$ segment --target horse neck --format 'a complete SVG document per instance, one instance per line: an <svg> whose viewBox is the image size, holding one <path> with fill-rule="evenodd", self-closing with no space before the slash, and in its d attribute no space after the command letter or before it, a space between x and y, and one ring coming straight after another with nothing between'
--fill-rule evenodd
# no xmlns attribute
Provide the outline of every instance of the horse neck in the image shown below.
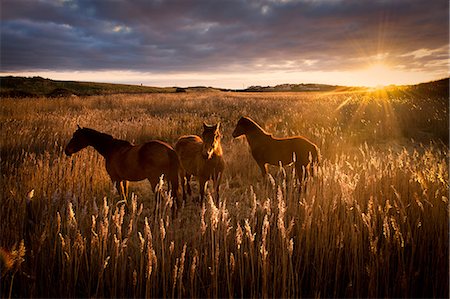
<svg viewBox="0 0 450 299"><path fill-rule="evenodd" d="M258 145L263 142L263 143L269 141L267 140L272 140L272 138L271 134L266 133L262 128L255 124L254 129L248 132L246 135L247 140L251 148Z"/></svg>
<svg viewBox="0 0 450 299"><path fill-rule="evenodd" d="M220 140L219 140L216 147L215 147L213 155L218 156L222 156L223 154L223 152Z"/></svg>
<svg viewBox="0 0 450 299"><path fill-rule="evenodd" d="M212 144L213 149L212 150L211 159L215 157L221 157L223 154L223 152L220 140L216 141L215 140L213 146Z"/></svg>
<svg viewBox="0 0 450 299"><path fill-rule="evenodd" d="M113 151L116 146L115 145L115 139L112 138L112 136L98 132L94 132L90 134L89 139L90 145L96 150L103 156L106 158L110 155L111 151Z"/></svg>

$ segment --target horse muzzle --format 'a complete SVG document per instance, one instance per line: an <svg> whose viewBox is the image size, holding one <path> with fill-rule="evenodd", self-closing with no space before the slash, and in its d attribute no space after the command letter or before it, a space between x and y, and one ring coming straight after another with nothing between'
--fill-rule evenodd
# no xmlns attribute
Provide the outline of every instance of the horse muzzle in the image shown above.
<svg viewBox="0 0 450 299"><path fill-rule="evenodd" d="M236 138L242 135L242 133L237 131L238 130L234 130L232 134L232 137L235 138Z"/></svg>
<svg viewBox="0 0 450 299"><path fill-rule="evenodd" d="M73 153L67 148L66 148L64 152L66 155L66 156L70 157Z"/></svg>

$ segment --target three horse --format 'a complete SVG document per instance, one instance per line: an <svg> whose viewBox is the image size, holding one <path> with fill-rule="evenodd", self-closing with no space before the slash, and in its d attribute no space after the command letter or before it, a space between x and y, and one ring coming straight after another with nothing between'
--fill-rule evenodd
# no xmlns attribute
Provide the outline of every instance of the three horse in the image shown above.
<svg viewBox="0 0 450 299"><path fill-rule="evenodd" d="M115 185L122 199L126 201L128 190L128 181L140 181L146 179L150 182L152 188L154 191L162 175L168 180L174 200L174 208L178 203L179 181L180 164L177 154L171 146L161 141L154 140L138 145L133 145L127 141L113 138L112 136L89 128L83 128L79 127L74 133L72 138L65 149L65 153L68 157L89 146L91 146L101 154L105 159L107 172Z"/></svg>
<svg viewBox="0 0 450 299"><path fill-rule="evenodd" d="M246 117L241 117L238 122L232 134L234 138L245 135L251 150L252 155L261 170L263 176L265 177L268 171L267 164L274 165L278 165L280 162L284 165L294 162L296 171L301 181L310 173L312 167L319 163L320 155L318 147L313 143L304 137L300 136L281 138L274 137L265 131L254 121L250 118Z"/></svg>
<svg viewBox="0 0 450 299"><path fill-rule="evenodd" d="M110 135L91 129L78 127L65 149L65 154L69 156L89 146L94 147L105 159L107 172L115 185L122 199L126 201L128 190L128 182L148 179L153 190L157 185L162 175L168 180L175 203L174 208L179 205L178 201L180 177L182 175L182 184L183 200L186 200L186 190L190 196L192 192L189 182L192 175L198 177L200 188L200 200L204 200L206 182L212 178L217 201L219 201L219 189L225 165L221 143L220 123L213 125L208 125L204 123L202 136L190 135L179 137L174 149L166 143L158 140L154 140L138 145L133 145L127 141L114 138ZM301 181L310 174L312 168L318 165L320 158L320 152L316 145L304 137L299 136L280 138L274 137L259 126L255 121L247 117L241 117L238 122L232 134L234 138L245 135L251 150L252 155L265 178L268 172L267 165L289 164L294 162L297 175Z"/></svg>
<svg viewBox="0 0 450 299"><path fill-rule="evenodd" d="M219 188L225 164L223 157L223 153L221 143L220 123L209 126L204 123L202 137L195 135L182 136L178 140L175 146L175 150L179 157L182 167L183 174L185 182L182 185L183 195L183 199L186 200L186 187L188 195L191 195L190 178L193 175L199 178L200 199L202 201L204 197L206 182L212 178L216 196L216 200L219 201Z"/></svg>

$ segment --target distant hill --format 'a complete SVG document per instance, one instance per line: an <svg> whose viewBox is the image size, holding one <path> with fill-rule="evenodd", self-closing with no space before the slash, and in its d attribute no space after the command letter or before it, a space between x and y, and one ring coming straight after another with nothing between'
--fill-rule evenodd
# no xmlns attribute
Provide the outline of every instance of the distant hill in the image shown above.
<svg viewBox="0 0 450 299"><path fill-rule="evenodd" d="M8 76L4 77L0 77L0 95L3 96L17 97L36 96L58 97L74 95L75 96L85 96L105 94L130 93L130 94L147 93L167 93L176 91L176 87L163 88L133 85L102 83L70 81L59 81L37 77L21 77Z"/></svg>
<svg viewBox="0 0 450 299"><path fill-rule="evenodd" d="M154 87L138 85L117 84L73 81L60 81L42 78L43 77L26 77L4 76L0 78L0 96L5 97L47 97L51 98L73 96L85 96L111 94L133 94L156 93L202 92L221 91L227 91L227 89L219 89L211 87L198 86L182 88L180 87Z"/></svg>
<svg viewBox="0 0 450 299"><path fill-rule="evenodd" d="M252 86L245 89L234 90L201 86L187 87L183 88L179 87L153 87L138 85L134 85L102 83L71 81L59 81L37 77L23 77L5 76L0 78L0 97L48 97L53 98L57 97L80 96L127 93L132 94L157 93L207 92L220 91L255 92L337 92L366 91L371 89L364 87L352 87L321 84L283 84L272 86ZM415 85L398 86L392 85L385 88L385 90L393 94L400 91L405 91L426 96L431 96L448 97L449 93L449 78Z"/></svg>
<svg viewBox="0 0 450 299"><path fill-rule="evenodd" d="M322 84L305 84L284 84L272 86L253 86L238 91L245 92L332 92L369 91L373 89L366 87L353 87ZM415 85L405 85L401 86L391 85L384 88L386 91L395 92L402 90L407 90L414 93L423 93L428 95L443 96L448 95L449 91L449 78L439 80Z"/></svg>
<svg viewBox="0 0 450 299"><path fill-rule="evenodd" d="M305 84L282 84L274 86L252 86L247 88L239 91L248 92L312 92L316 91L320 92L331 91L347 91L358 90L363 89L358 87L350 87L333 85L319 84Z"/></svg>

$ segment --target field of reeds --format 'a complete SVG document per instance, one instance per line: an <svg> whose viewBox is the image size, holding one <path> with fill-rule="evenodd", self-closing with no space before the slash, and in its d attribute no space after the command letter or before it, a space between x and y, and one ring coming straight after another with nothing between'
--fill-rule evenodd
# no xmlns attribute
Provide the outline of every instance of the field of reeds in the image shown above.
<svg viewBox="0 0 450 299"><path fill-rule="evenodd" d="M133 95L111 95L87 97L0 99L1 122L0 297L254 297L449 297L448 207L449 187L449 115L448 98L423 96L410 93L374 91L363 93L236 93L227 92ZM155 213L155 198L148 182L130 183L131 197L127 205L117 203L120 199L105 170L103 157L90 147L69 158L64 155L64 148L78 124L136 143L158 138L172 144L183 134L201 134L203 120L208 123L222 122L222 142L226 164L220 202L216 204L210 196L202 203L198 203L198 185L193 181L193 197L188 198L174 219L171 212L172 199L163 191ZM323 160L316 176L308 179L306 190L293 179L293 166L271 166L269 178L263 179L244 138L232 139L231 133L240 115L250 116L275 136L304 135L320 147Z"/></svg>

